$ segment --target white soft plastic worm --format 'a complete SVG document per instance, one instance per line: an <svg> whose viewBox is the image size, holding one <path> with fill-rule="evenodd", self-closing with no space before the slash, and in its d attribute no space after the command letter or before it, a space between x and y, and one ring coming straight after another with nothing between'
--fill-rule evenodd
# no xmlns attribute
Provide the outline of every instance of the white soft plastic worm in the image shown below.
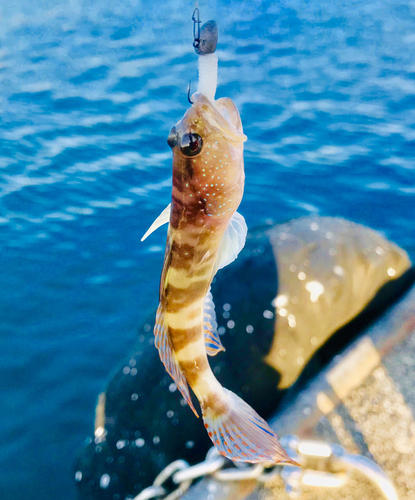
<svg viewBox="0 0 415 500"><path fill-rule="evenodd" d="M199 55L198 68L199 77L198 86L198 92L202 94L208 98L213 104L215 100L215 95L217 86L218 66L218 59L216 53L210 53L212 54Z"/></svg>

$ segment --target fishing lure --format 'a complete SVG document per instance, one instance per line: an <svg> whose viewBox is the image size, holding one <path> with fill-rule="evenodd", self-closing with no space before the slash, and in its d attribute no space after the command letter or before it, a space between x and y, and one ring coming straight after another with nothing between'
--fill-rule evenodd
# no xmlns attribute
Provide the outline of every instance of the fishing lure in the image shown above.
<svg viewBox="0 0 415 500"><path fill-rule="evenodd" d="M215 308L210 290L211 283L217 271L234 261L245 244L247 228L244 218L237 211L243 195L244 179L243 144L246 140L238 110L230 98L215 100L217 69L216 43L211 43L212 33L217 33L216 23L209 21L201 30L199 48L199 81L198 92L192 96L192 106L172 129L167 140L173 152L173 172L172 201L143 236L143 240L156 229L165 223L169 223L165 256L159 291L159 303L154 331L156 344L163 364L194 413L199 416L190 397L189 384L200 403L205 427L212 441L221 454L233 460L252 462L266 461L296 464L285 452L271 428L251 407L235 394L221 386L210 368L207 357L224 350L217 329Z"/></svg>

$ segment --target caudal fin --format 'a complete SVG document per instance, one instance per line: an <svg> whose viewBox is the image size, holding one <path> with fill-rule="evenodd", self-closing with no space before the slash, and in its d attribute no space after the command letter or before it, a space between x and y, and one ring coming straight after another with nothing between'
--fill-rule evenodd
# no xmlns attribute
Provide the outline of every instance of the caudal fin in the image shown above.
<svg viewBox="0 0 415 500"><path fill-rule="evenodd" d="M279 442L276 435L269 426L251 407L235 394L225 389L224 399L219 404L215 404L215 408L207 407L203 408L203 419L209 435L215 446L222 455L234 461L241 461L254 463L267 461L276 463L300 465L289 457Z"/></svg>

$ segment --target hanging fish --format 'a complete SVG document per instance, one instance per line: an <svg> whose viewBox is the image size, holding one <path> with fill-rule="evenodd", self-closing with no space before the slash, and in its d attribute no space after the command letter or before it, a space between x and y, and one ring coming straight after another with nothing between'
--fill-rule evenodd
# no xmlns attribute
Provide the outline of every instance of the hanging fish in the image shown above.
<svg viewBox="0 0 415 500"><path fill-rule="evenodd" d="M244 183L243 144L246 140L237 108L230 98L213 99L216 90L217 60L216 54L210 53L199 57L199 92L193 95L193 105L170 132L168 142L173 151L173 172L172 201L148 230L143 239L164 223L169 223L166 249L159 294L160 302L158 307L154 331L156 344L163 364L190 407L198 417L190 396L189 384L200 403L205 427L212 441L221 454L233 460L252 462L268 461L295 464L280 445L276 435L268 425L251 407L235 394L221 386L210 368L207 355L213 356L224 349L218 334L215 312L210 286L217 271L234 261L245 244L247 228L244 218L236 211L242 199Z"/></svg>

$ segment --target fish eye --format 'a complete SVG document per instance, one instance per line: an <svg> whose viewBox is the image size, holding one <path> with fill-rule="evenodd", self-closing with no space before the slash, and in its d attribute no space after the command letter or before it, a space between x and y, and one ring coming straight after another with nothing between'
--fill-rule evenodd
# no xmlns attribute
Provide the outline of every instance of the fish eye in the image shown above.
<svg viewBox="0 0 415 500"><path fill-rule="evenodd" d="M203 140L198 134L194 133L190 133L184 135L181 140L180 148L182 153L186 156L194 156L198 155L201 151L203 146Z"/></svg>

